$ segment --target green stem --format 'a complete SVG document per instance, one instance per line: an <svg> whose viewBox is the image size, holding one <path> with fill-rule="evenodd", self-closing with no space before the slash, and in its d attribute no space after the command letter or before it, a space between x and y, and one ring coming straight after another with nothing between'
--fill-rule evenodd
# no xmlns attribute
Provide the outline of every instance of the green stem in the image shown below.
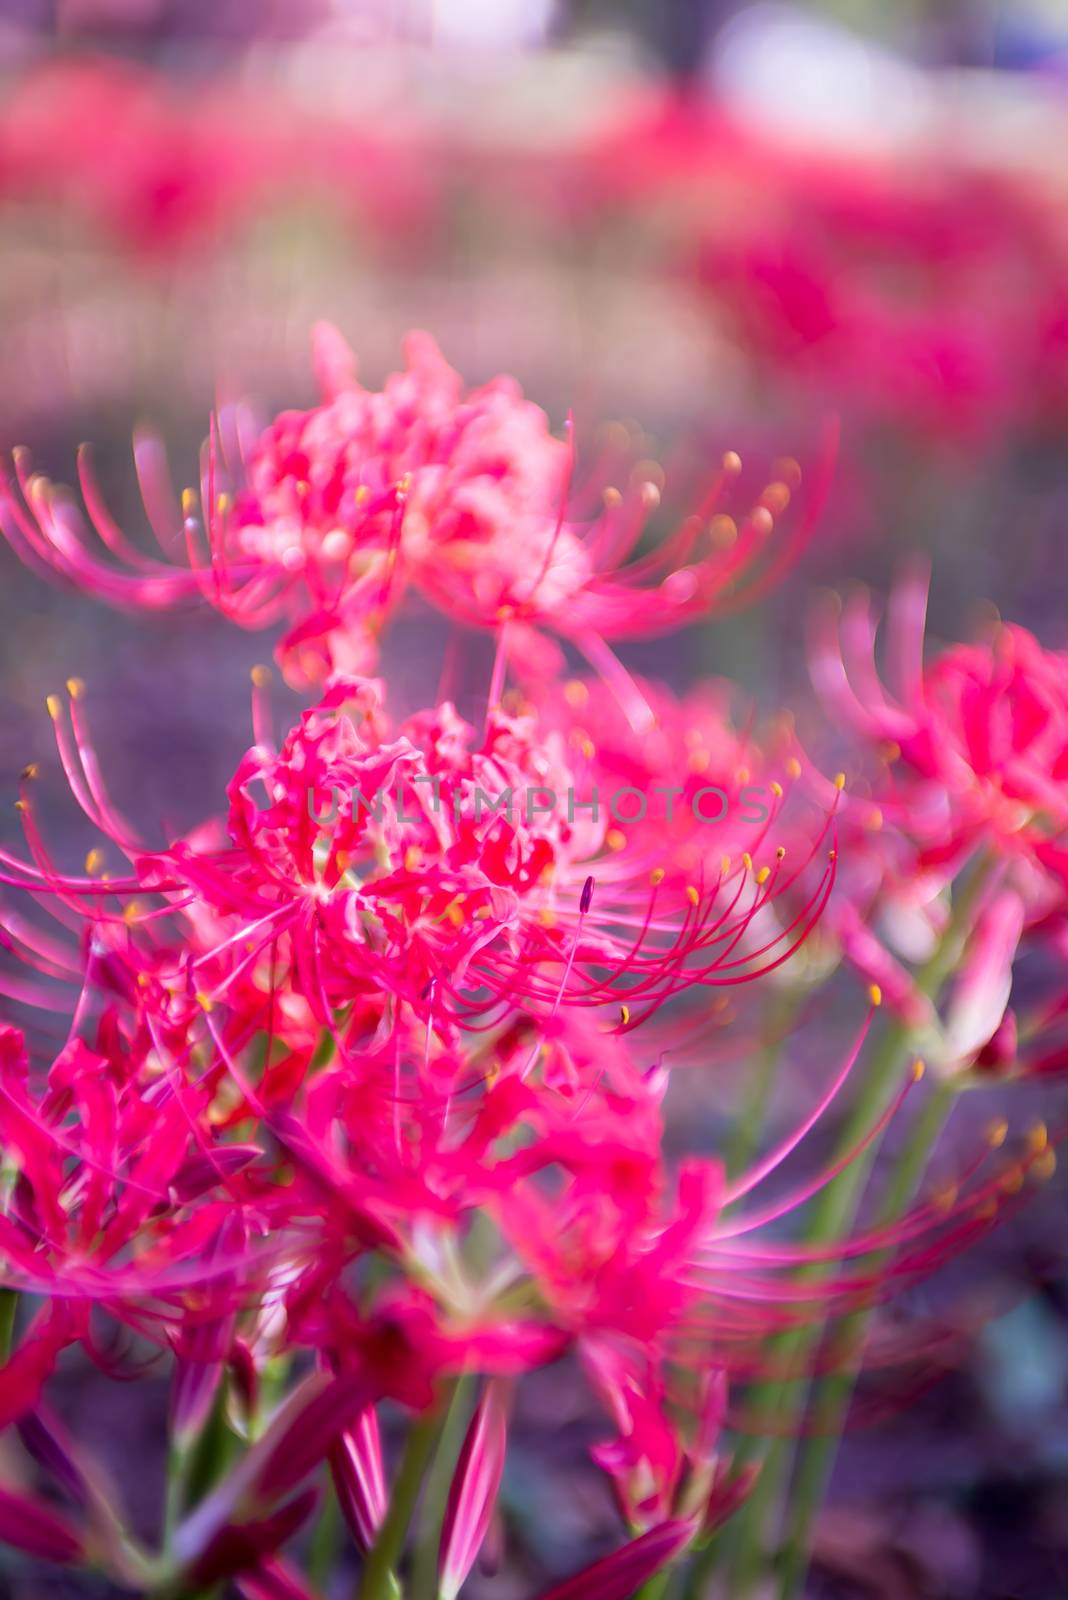
<svg viewBox="0 0 1068 1600"><path fill-rule="evenodd" d="M440 1431L440 1419L435 1413L430 1419L412 1421L399 1470L391 1492L389 1508L376 1540L366 1560L359 1589L359 1600L394 1600L397 1590L394 1571L402 1554L408 1529L427 1465Z"/></svg>
<svg viewBox="0 0 1068 1600"><path fill-rule="evenodd" d="M793 996L779 998L772 1006L769 1021L769 1042L758 1053L747 1084L742 1106L731 1133L725 1155L726 1170L731 1178L736 1177L750 1162L758 1145L767 1105L773 1086L784 1040L795 1008Z"/></svg>
<svg viewBox="0 0 1068 1600"><path fill-rule="evenodd" d="M19 1291L3 1287L0 1291L0 1362L6 1363L10 1357L12 1349L15 1323L19 1300Z"/></svg>
<svg viewBox="0 0 1068 1600"><path fill-rule="evenodd" d="M663 1600L672 1576L673 1569L669 1566L662 1569L651 1577L646 1582L638 1591L637 1600Z"/></svg>
<svg viewBox="0 0 1068 1600"><path fill-rule="evenodd" d="M813 1429L800 1450L791 1500L790 1519L781 1557L779 1591L782 1600L787 1600L799 1591L806 1572L813 1524L826 1493L858 1374L858 1366L872 1314L862 1311L844 1321L834 1343L844 1363L820 1383L813 1410ZM949 1086L942 1083L930 1097L899 1160L886 1195L876 1217L877 1225L888 1223L902 1214L912 1199L932 1151L952 1109L954 1096Z"/></svg>
<svg viewBox="0 0 1068 1600"><path fill-rule="evenodd" d="M764 1570L769 1553L766 1547L767 1532L784 1493L793 1453L792 1434L804 1408L808 1388L801 1375L806 1357L814 1351L822 1335L822 1324L816 1323L786 1333L772 1345L772 1362L799 1375L784 1392L782 1379L756 1384L749 1400L755 1416L774 1415L782 1430L766 1449L759 1476L739 1520L733 1540L733 1572L737 1597L750 1593ZM870 1147L814 1198L805 1237L809 1244L823 1243L841 1236L853 1218L875 1151ZM889 1082L898 1068L908 1033L898 1022L888 1024L881 1044L867 1070L862 1089L846 1123L840 1146L845 1150L856 1144L879 1115ZM759 1451L756 1436L736 1453L738 1464L744 1464ZM828 1270L822 1263L800 1273L801 1281L814 1281Z"/></svg>
<svg viewBox="0 0 1068 1600"><path fill-rule="evenodd" d="M780 1433L767 1450L756 1486L737 1523L733 1544L735 1593L739 1597L750 1593L765 1566L770 1526L784 1498L795 1449L792 1439L806 1403L810 1385L798 1378L792 1398L784 1402L781 1383L758 1384L752 1395L757 1415L766 1407L780 1422ZM916 988L933 1001L959 961L975 908L988 880L991 860L983 855L974 862L952 908L951 918L934 952L916 975ZM811 1246L825 1245L844 1236L852 1223L879 1146L878 1139L814 1199L804 1241ZM887 1024L881 1044L866 1071L862 1087L839 1143L839 1155L856 1145L877 1118L910 1040L910 1030L896 1018ZM817 1323L787 1334L772 1347L784 1366L801 1372L806 1357L815 1351L823 1336L823 1324ZM816 1280L831 1269L826 1262L801 1273L801 1281ZM928 1151L917 1148L913 1155L907 1150L901 1160L925 1163ZM742 1463L756 1454L756 1439L737 1454ZM800 1551L790 1551L790 1568L804 1567ZM815 1490L815 1477L807 1493Z"/></svg>
<svg viewBox="0 0 1068 1600"><path fill-rule="evenodd" d="M410 1591L413 1600L435 1600L438 1590L438 1555L445 1510L459 1454L470 1418L474 1379L469 1375L457 1380L447 1411L432 1465L428 1474L423 1498L418 1535L413 1558Z"/></svg>
<svg viewBox="0 0 1068 1600"><path fill-rule="evenodd" d="M318 1590L325 1588L333 1568L336 1557L341 1526L340 1508L332 1486L328 1480L322 1505L311 1538L308 1559L308 1574L312 1587Z"/></svg>

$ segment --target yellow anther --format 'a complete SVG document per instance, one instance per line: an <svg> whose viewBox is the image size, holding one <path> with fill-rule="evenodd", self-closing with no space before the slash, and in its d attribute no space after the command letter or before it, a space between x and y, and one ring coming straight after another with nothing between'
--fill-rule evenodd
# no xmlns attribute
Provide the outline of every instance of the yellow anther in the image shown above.
<svg viewBox="0 0 1068 1600"><path fill-rule="evenodd" d="M764 885L770 876L770 868L764 865L756 874L756 881L758 885Z"/></svg>
<svg viewBox="0 0 1068 1600"><path fill-rule="evenodd" d="M775 482L768 485L764 492L763 499L765 506L775 515L779 515L789 507L791 496L790 491L787 485L781 482Z"/></svg>
<svg viewBox="0 0 1068 1600"><path fill-rule="evenodd" d="M726 877L730 870L731 864L731 860L730 855L722 855L720 867L722 876Z"/></svg>
<svg viewBox="0 0 1068 1600"><path fill-rule="evenodd" d="M699 905L700 901L700 897L696 888L692 885L686 886L686 896L690 904L695 907Z"/></svg>
<svg viewBox="0 0 1068 1600"><path fill-rule="evenodd" d="M1025 1182L1023 1170L1018 1166L1013 1166L1006 1170L999 1180L999 1186L1003 1193L1010 1195L1019 1193Z"/></svg>
<svg viewBox="0 0 1068 1600"><path fill-rule="evenodd" d="M663 881L665 876L665 869L661 867L656 867L650 874L650 884L655 888L659 886Z"/></svg>
<svg viewBox="0 0 1068 1600"><path fill-rule="evenodd" d="M1036 1155L1041 1154L1048 1146L1048 1131L1044 1122L1039 1122L1028 1132L1028 1145L1032 1153Z"/></svg>
<svg viewBox="0 0 1068 1600"><path fill-rule="evenodd" d="M564 697L570 707L578 709L588 703L589 697L589 690L586 684L578 679L571 679L564 686Z"/></svg>
<svg viewBox="0 0 1068 1600"><path fill-rule="evenodd" d="M740 786L748 783L750 776L750 770L743 766L738 768L736 775L736 780Z"/></svg>
<svg viewBox="0 0 1068 1600"><path fill-rule="evenodd" d="M197 1003L204 1012L209 1013L213 1010L214 1004L211 998L205 992L197 991L195 998Z"/></svg>
<svg viewBox="0 0 1068 1600"><path fill-rule="evenodd" d="M865 819L865 827L871 831L880 831L883 825L883 814L880 808L874 807L867 815Z"/></svg>
<svg viewBox="0 0 1068 1600"><path fill-rule="evenodd" d="M833 848L828 851L828 861L833 864L837 859L837 850Z"/></svg>
<svg viewBox="0 0 1068 1600"><path fill-rule="evenodd" d="M899 759L901 755L901 746L895 741L888 741L883 747L883 754L884 758L887 763L892 763Z"/></svg>
<svg viewBox="0 0 1068 1600"><path fill-rule="evenodd" d="M71 698L75 700L81 698L85 691L85 686L84 681L76 677L72 677L67 680L66 687Z"/></svg>
<svg viewBox="0 0 1068 1600"><path fill-rule="evenodd" d="M834 785L837 790L840 791L844 790L846 782L846 777L844 773L840 772L834 777Z"/></svg>
<svg viewBox="0 0 1068 1600"><path fill-rule="evenodd" d="M795 757L789 757L785 764L785 769L788 776L795 781L800 778L802 769L799 760Z"/></svg>
<svg viewBox="0 0 1068 1600"><path fill-rule="evenodd" d="M130 900L123 909L123 920L128 924L135 922L142 914L144 909L142 903L136 900ZM106 880L106 875L102 875L105 882Z"/></svg>
<svg viewBox="0 0 1068 1600"><path fill-rule="evenodd" d="M604 490L602 496L602 500L606 509L616 509L622 502L622 495L618 488L611 486L607 486Z"/></svg>
<svg viewBox="0 0 1068 1600"><path fill-rule="evenodd" d="M22 780L27 781L35 779L39 776L39 767L37 763L30 763L23 768L21 775Z"/></svg>
<svg viewBox="0 0 1068 1600"><path fill-rule="evenodd" d="M627 841L626 834L620 828L612 828L607 831L605 838L605 843L610 850L617 852L622 850L626 847Z"/></svg>
<svg viewBox="0 0 1068 1600"><path fill-rule="evenodd" d="M50 717L54 722L59 720L62 712L61 703L57 695L49 695L46 699L46 707Z"/></svg>
<svg viewBox="0 0 1068 1600"><path fill-rule="evenodd" d="M193 489L188 487L182 490L181 499L181 504L183 516L187 520L195 516L197 507L197 495Z"/></svg>
<svg viewBox="0 0 1068 1600"><path fill-rule="evenodd" d="M881 1006L882 1000L882 992L881 987L874 983L869 986L868 993L869 1001L873 1007L877 1007Z"/></svg>
<svg viewBox="0 0 1068 1600"><path fill-rule="evenodd" d="M217 495L216 502L217 511L224 516L228 511L232 503L231 497L229 493L223 491Z"/></svg>
<svg viewBox="0 0 1068 1600"><path fill-rule="evenodd" d="M922 1080L926 1071L926 1064L920 1057L913 1061L911 1072L913 1081L918 1082Z"/></svg>
<svg viewBox="0 0 1068 1600"><path fill-rule="evenodd" d="M709 536L714 545L721 548L728 547L736 542L738 535L737 524L733 518L725 514L718 514L712 518L709 524Z"/></svg>
<svg viewBox="0 0 1068 1600"><path fill-rule="evenodd" d="M621 1025L625 1027L629 1024L630 1018L630 1009L626 1004L622 1004L620 1008L620 1015Z"/></svg>
<svg viewBox="0 0 1068 1600"><path fill-rule="evenodd" d="M143 989L149 987L150 981L148 974L144 972L139 972L136 977L136 986Z"/></svg>
<svg viewBox="0 0 1068 1600"><path fill-rule="evenodd" d="M370 491L367 485L361 484L356 489L354 493L354 499L357 506L362 506L370 497Z"/></svg>
<svg viewBox="0 0 1068 1600"><path fill-rule="evenodd" d="M404 856L404 869L411 872L416 870L423 864L423 851L415 844L407 846Z"/></svg>
<svg viewBox="0 0 1068 1600"><path fill-rule="evenodd" d="M770 785L771 791L775 798L782 798L784 792L782 786L775 780L773 780Z"/></svg>
<svg viewBox="0 0 1068 1600"><path fill-rule="evenodd" d="M404 497L410 493L412 479L410 473L405 473L399 480L396 487L397 496Z"/></svg>
<svg viewBox="0 0 1068 1600"><path fill-rule="evenodd" d="M29 810L28 804L25 800L19 799L14 802L14 809L20 812L25 812Z"/></svg>
<svg viewBox="0 0 1068 1600"><path fill-rule="evenodd" d="M785 847L779 846L776 850L776 857L778 861L784 860L786 853Z"/></svg>
<svg viewBox="0 0 1068 1600"><path fill-rule="evenodd" d="M986 1131L986 1141L993 1150L1003 1147L1008 1134L1009 1128L1008 1121L1002 1118L991 1122Z"/></svg>
<svg viewBox="0 0 1068 1600"><path fill-rule="evenodd" d="M103 852L98 848L92 848L86 855L84 864L86 873L91 876L98 874L103 869L104 859Z"/></svg>
<svg viewBox="0 0 1068 1600"><path fill-rule="evenodd" d="M743 852L742 859L744 867L747 871L751 870L753 864L751 855L747 852Z"/></svg>
<svg viewBox="0 0 1068 1600"><path fill-rule="evenodd" d="M1031 1167L1031 1173L1039 1181L1047 1181L1052 1178L1056 1171L1057 1161L1055 1150L1051 1147L1045 1150L1036 1158Z"/></svg>
<svg viewBox="0 0 1068 1600"><path fill-rule="evenodd" d="M722 460L722 467L724 471L732 474L736 474L740 472L742 468L742 462L739 454L732 450L725 453Z"/></svg>
<svg viewBox="0 0 1068 1600"><path fill-rule="evenodd" d="M272 681L272 674L270 668L261 664L253 667L250 674L253 685L258 688L264 688Z"/></svg>

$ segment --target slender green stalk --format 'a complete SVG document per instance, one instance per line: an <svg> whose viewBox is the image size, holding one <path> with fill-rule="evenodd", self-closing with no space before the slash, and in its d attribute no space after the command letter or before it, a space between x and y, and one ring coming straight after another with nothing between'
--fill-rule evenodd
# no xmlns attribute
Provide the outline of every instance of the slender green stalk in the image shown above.
<svg viewBox="0 0 1068 1600"><path fill-rule="evenodd" d="M359 1600L393 1600L398 1590L394 1572L402 1554L408 1529L426 1469L442 1426L436 1414L428 1420L416 1420L411 1424L397 1477L392 1487L388 1511L377 1538L366 1560L359 1589Z"/></svg>
<svg viewBox="0 0 1068 1600"><path fill-rule="evenodd" d="M844 1363L819 1384L813 1411L813 1429L800 1451L791 1500L789 1525L782 1549L779 1579L779 1595L786 1600L800 1590L807 1567L812 1525L825 1496L858 1374L858 1365L871 1313L858 1313L842 1324L835 1341ZM949 1086L942 1083L930 1097L897 1164L889 1189L877 1216L877 1223L890 1222L902 1213L912 1199L935 1144L948 1119L955 1098Z"/></svg>
<svg viewBox="0 0 1068 1600"><path fill-rule="evenodd" d="M12 1349L15 1323L19 1300L19 1291L3 1287L0 1291L0 1362L6 1362L10 1357Z"/></svg>
<svg viewBox="0 0 1068 1600"><path fill-rule="evenodd" d="M674 1570L669 1566L662 1569L647 1580L638 1592L637 1600L664 1600Z"/></svg>
<svg viewBox="0 0 1068 1600"><path fill-rule="evenodd" d="M435 1600L438 1588L437 1574L439 1545L446 1504L472 1408L474 1381L469 1375L457 1380L446 1414L433 1462L427 1475L420 1516L418 1534L413 1557L410 1590L412 1600Z"/></svg>
<svg viewBox="0 0 1068 1600"><path fill-rule="evenodd" d="M313 1588L322 1590L328 1582L336 1559L341 1525L340 1509L332 1485L328 1479L322 1504L311 1537L308 1559L308 1575Z"/></svg>
<svg viewBox="0 0 1068 1600"><path fill-rule="evenodd" d="M793 995L779 997L772 1005L769 1021L769 1042L758 1052L747 1082L741 1110L734 1123L725 1154L725 1163L729 1177L734 1178L748 1165L758 1146L768 1100L771 1094L782 1052L783 1041L795 1009L795 1001Z"/></svg>
<svg viewBox="0 0 1068 1600"><path fill-rule="evenodd" d="M770 1529L783 1501L795 1451L792 1439L806 1403L809 1384L799 1380L785 1402L781 1382L758 1385L752 1395L754 1411L773 1413L780 1419L780 1434L767 1449L756 1486L736 1525L732 1547L735 1596L750 1594L766 1564ZM865 1070L862 1086L839 1143L840 1154L855 1146L878 1116L910 1040L910 1031L896 1018L886 1025L881 1045ZM822 1246L843 1237L851 1226L880 1143L876 1141L813 1200L804 1242ZM951 919L933 954L916 975L916 989L935 1001L947 977L958 964L978 900L988 880L990 861L984 856L975 861L953 905ZM801 1372L806 1356L815 1352L823 1335L823 1324L817 1323L783 1336L773 1348L782 1365ZM802 1274L802 1281L817 1279L831 1269L826 1262ZM925 1164L929 1150L903 1154L903 1164L915 1160ZM753 1458L756 1442L738 1453L742 1461ZM791 1565L803 1562L801 1554L791 1555ZM806 1492L815 1491L815 1468L813 1481Z"/></svg>
<svg viewBox="0 0 1068 1600"><path fill-rule="evenodd" d="M754 1386L749 1402L756 1418L774 1415L783 1429L766 1450L757 1481L738 1521L733 1541L732 1562L735 1595L748 1595L764 1570L769 1552L766 1547L767 1532L783 1496L793 1454L792 1431L804 1408L807 1386L801 1375L806 1357L814 1351L822 1335L822 1324L816 1323L783 1335L772 1347L772 1361L786 1370L798 1371L798 1378L784 1386L781 1378ZM817 1195L812 1204L805 1236L808 1243L823 1243L841 1236L849 1228L876 1152L872 1146ZM880 1046L867 1069L862 1088L847 1121L841 1142L843 1150L855 1145L879 1115L893 1074L898 1070L907 1038L906 1030L894 1021L887 1026ZM800 1274L802 1281L818 1280L828 1269L822 1262ZM756 1439L736 1455L744 1463L757 1452Z"/></svg>

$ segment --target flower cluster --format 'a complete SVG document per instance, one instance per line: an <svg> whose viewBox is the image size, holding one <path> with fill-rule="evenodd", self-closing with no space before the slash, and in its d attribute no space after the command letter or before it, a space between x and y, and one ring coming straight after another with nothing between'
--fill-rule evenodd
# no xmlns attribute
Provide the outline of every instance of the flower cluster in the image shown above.
<svg viewBox="0 0 1068 1600"><path fill-rule="evenodd" d="M1025 926L1061 913L1066 667L1018 630L922 667L922 612L914 586L898 597L899 696L883 692L854 617L847 664L818 629L815 674L845 727L885 759L849 793L842 776L827 781L790 733L735 721L725 685L682 697L629 675L606 641L665 628L761 592L807 534L820 486L791 541L771 537L796 485L773 482L739 526L717 509L741 465L729 455L694 515L652 552L631 558L657 497L649 480L580 521L573 446L504 378L468 396L430 339L412 336L406 369L376 394L359 386L341 336L323 327L315 340L321 404L283 414L253 437L236 413L207 442L201 514L186 501L187 567L143 556L110 519L83 463L84 498L107 559L69 498L25 470L0 507L9 536L32 560L108 598L149 608L200 595L244 625L289 620L280 662L317 699L277 741L266 670L253 673L253 738L216 813L186 835L148 841L109 799L77 679L47 702L68 787L100 839L78 872L61 867L39 821L30 767L18 803L25 848L0 852L2 993L70 1021L58 1051L43 1030L0 1032L1 1250L14 1340L0 1375L0 1414L68 1508L61 1514L21 1488L0 1491L0 1532L25 1552L94 1567L140 1592L188 1592L231 1578L253 1598L314 1592L281 1550L311 1517L327 1477L359 1553L366 1600L424 1586L452 1600L498 1531L512 1386L536 1367L575 1358L613 1432L593 1453L614 1487L629 1541L556 1592L621 1600L668 1563L701 1551L753 1488L753 1462L732 1460L725 1433L736 1393L820 1367L812 1348L827 1317L869 1313L990 1229L1055 1162L1045 1129L1010 1158L996 1129L949 1195L909 1197L891 1218L858 1217L845 1238L795 1237L806 1213L865 1163L925 1070L906 1036L842 1149L806 1158L807 1137L861 1074L882 993L930 1031L937 995L910 978L860 913L839 910L839 857L881 915L903 879L932 886L922 909L935 937L955 879L982 846L996 857L945 1034L969 1060L993 1038L974 1019ZM805 994L792 959L819 929L823 964L839 949L873 979L863 1011L796 1125L729 1165L705 1149L668 1159L664 1107L670 1064L703 1037L719 991ZM74 1345L104 1367L128 1363L101 1341L102 1318L172 1356L171 1479L158 1550L133 1539L115 1492L52 1416L45 1394L59 1354ZM495 631L498 652L481 727L445 700L395 722L368 665L387 619L405 603L437 605L458 623ZM567 677L542 630L582 643L593 672ZM158 451L141 441L146 502L165 506ZM399 1467L388 1463L382 1423L401 1416L408 1436ZM884 844L855 820L879 807Z"/></svg>
<svg viewBox="0 0 1068 1600"><path fill-rule="evenodd" d="M358 385L353 357L337 329L322 323L314 332L314 363L323 399L311 410L285 412L258 433L244 410L232 408L218 421L205 451L200 493L184 492L182 519L168 512L174 500L158 441L142 436L134 449L148 511L164 553L184 542L189 565L144 556L118 529L103 502L85 450L78 466L89 522L67 493L31 471L25 452L16 456L16 479L0 483L0 527L23 558L114 603L158 610L200 596L243 626L255 628L294 619L277 653L288 678L300 688L322 683L335 673L367 673L376 660L376 635L410 587L463 624L496 630L506 621L514 668L538 675L550 659L538 631L546 628L577 643L600 670L623 676L604 641L671 631L694 618L749 603L786 570L811 533L826 490L834 442L829 439L809 503L786 537L773 537L797 485L774 479L737 520L721 509L742 467L732 451L675 532L651 554L632 558L661 495L655 480L631 473L628 490L575 482L573 445L552 435L545 415L504 376L468 394L428 334L408 336L405 368L375 393ZM597 514L580 515L595 498Z"/></svg>

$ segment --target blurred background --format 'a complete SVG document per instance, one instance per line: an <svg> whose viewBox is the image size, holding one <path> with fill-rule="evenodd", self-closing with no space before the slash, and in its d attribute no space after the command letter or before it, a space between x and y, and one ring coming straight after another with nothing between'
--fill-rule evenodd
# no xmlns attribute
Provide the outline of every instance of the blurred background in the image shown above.
<svg viewBox="0 0 1068 1600"><path fill-rule="evenodd" d="M932 637L961 638L994 608L1060 649L1068 645L1064 574L1068 460L1068 9L1061 0L856 0L792 6L708 0L246 0L6 0L0 10L0 448L29 445L38 468L69 482L77 443L89 438L110 505L135 540L145 532L129 448L133 428L150 423L167 442L176 483L191 481L213 402L247 393L266 411L312 399L307 332L316 318L334 319L359 352L361 377L376 384L397 364L403 332L426 326L472 383L509 370L559 425L573 406L580 450L594 453L605 422L623 422L645 460L738 451L761 472L784 454L811 462L827 418L839 418L844 440L832 501L799 572L757 612L629 653L632 666L682 685L703 672L730 676L766 711L801 693L805 600L822 585L865 581L880 593L915 554L933 562ZM1004 1306L954 1374L885 1416L857 1414L819 1531L812 1595L1060 1600L1068 1593L1068 1298L1055 1205L1034 1206L972 1270ZM273 644L201 613L127 619L36 580L0 547L0 793L13 797L22 765L43 762L43 819L72 861L87 847L57 775L43 697L72 673L87 679L99 748L113 790L168 827L187 828L211 810L248 740L247 671ZM583 1464L600 1424L584 1414L566 1373L554 1368L533 1383L506 1492L528 1548L530 1589L610 1536L615 1512ZM145 1469L127 1492L149 1523L159 1490L162 1378L152 1407L72 1370L64 1378L70 1416ZM398 700L416 706L435 691L438 642L423 623L399 631L385 663ZM746 1063L719 1079L691 1077L675 1110L715 1148ZM28 1597L71 1593L53 1576L0 1566L0 1594Z"/></svg>

